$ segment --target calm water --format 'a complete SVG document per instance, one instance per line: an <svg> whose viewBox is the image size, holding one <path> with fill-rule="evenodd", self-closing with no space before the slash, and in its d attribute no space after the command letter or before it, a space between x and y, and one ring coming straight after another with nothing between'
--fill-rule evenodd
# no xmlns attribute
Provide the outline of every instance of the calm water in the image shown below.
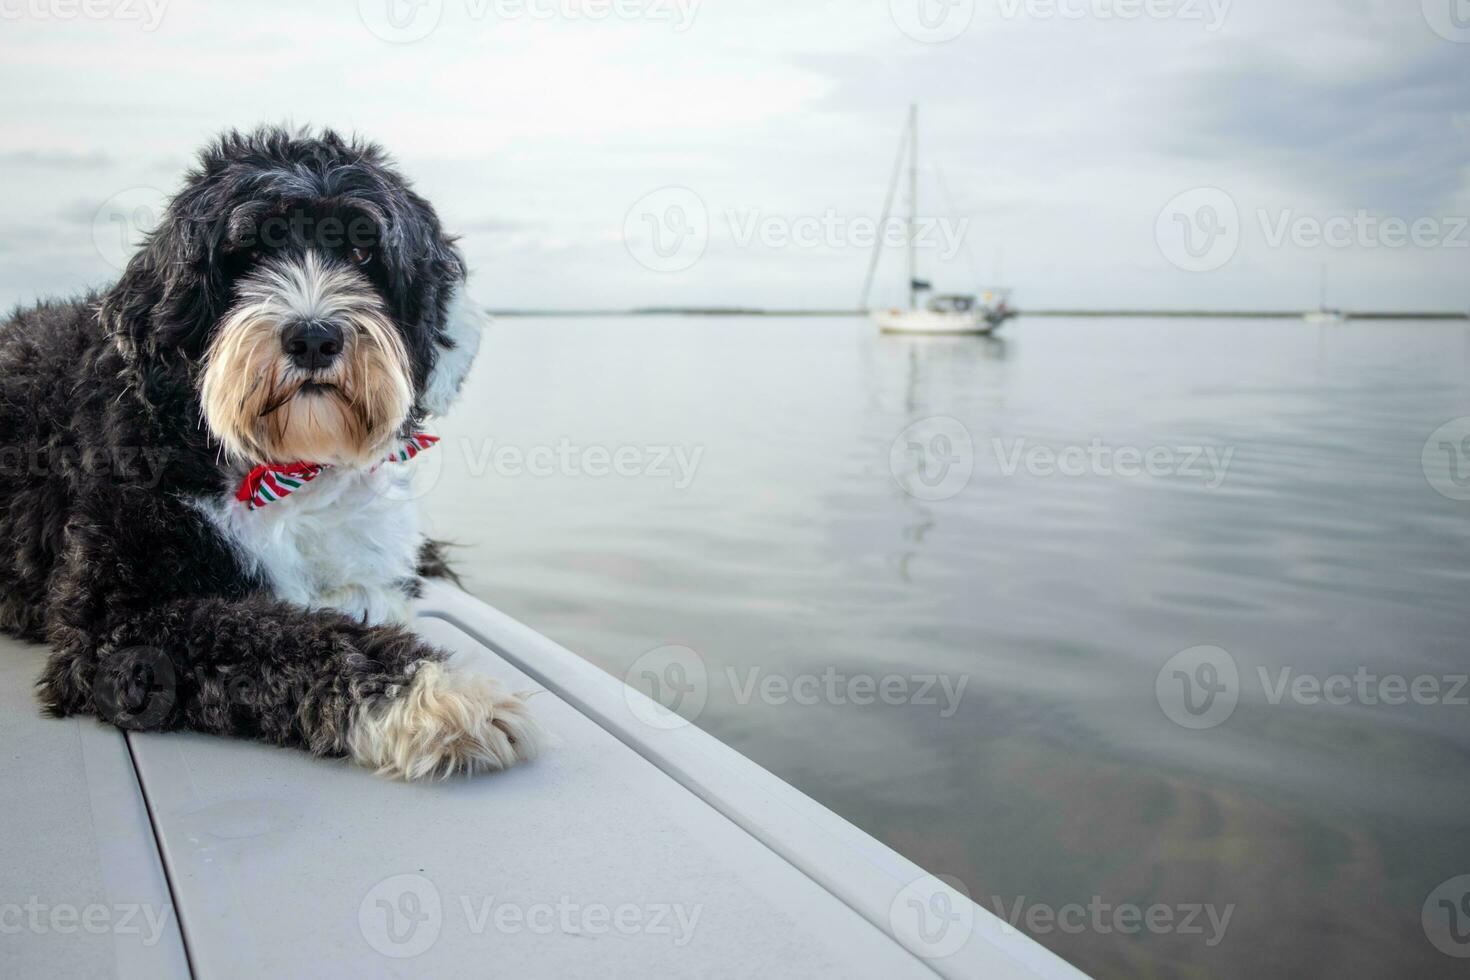
<svg viewBox="0 0 1470 980"><path fill-rule="evenodd" d="M505 319L496 324L447 438L428 508L438 533L460 540L470 589L621 677L645 652L671 644L692 647L707 668L708 696L697 723L935 873L954 876L988 909L1062 908L1167 905L1179 924L1193 905L1230 915L1222 934L1201 911L1196 932L1168 927L1129 935L1110 927L1032 925L1037 939L1096 976L1459 976L1465 965L1432 946L1419 919L1430 891L1470 866L1470 689L1446 698L1469 662L1470 507L1432 490L1420 455L1441 423L1470 413L1470 328L1463 324L1355 324L1325 328L1280 321L1019 320L999 340L880 337L860 319L586 319ZM1309 681L1364 672L1440 682L1440 703L1387 705L1359 684L1337 705L1275 692L1284 669ZM1192 660L1176 667L1238 705L1214 728L1174 724L1185 691L1166 662L1199 645L1221 648L1238 671L1238 683ZM823 685L802 703L761 690L806 676L906 680L908 702L861 705ZM1155 452L1157 475L1112 476L1088 457L1124 449ZM579 468L608 464L587 448L624 452L624 475L588 476ZM1053 473L1038 452L1069 450L1087 473ZM538 475L518 471L513 452L539 448ZM909 424L939 415L959 423L933 423L890 450ZM662 446L682 452L687 469L657 466Z"/></svg>

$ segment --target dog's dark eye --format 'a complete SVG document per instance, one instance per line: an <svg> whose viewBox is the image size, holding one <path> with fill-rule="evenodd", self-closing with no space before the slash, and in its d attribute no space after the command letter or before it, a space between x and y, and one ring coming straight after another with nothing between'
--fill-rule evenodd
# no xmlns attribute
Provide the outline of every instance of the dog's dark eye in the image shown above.
<svg viewBox="0 0 1470 980"><path fill-rule="evenodd" d="M373 253L370 248L362 247L355 247L349 251L349 257L353 264L360 266L366 265L372 258Z"/></svg>

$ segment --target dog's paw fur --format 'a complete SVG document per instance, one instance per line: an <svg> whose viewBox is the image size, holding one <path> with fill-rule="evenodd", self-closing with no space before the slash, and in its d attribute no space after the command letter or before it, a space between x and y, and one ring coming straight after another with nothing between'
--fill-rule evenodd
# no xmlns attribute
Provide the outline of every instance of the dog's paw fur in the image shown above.
<svg viewBox="0 0 1470 980"><path fill-rule="evenodd" d="M353 720L348 739L348 752L354 761L383 775L407 780L501 770L537 756L547 740L521 696L507 691L499 681L427 660L419 665L407 687L393 696L361 707Z"/></svg>

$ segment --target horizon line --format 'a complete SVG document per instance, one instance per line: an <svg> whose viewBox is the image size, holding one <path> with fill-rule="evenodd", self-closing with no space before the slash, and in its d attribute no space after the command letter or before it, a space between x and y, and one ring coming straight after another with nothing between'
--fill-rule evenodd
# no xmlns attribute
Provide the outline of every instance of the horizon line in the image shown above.
<svg viewBox="0 0 1470 980"><path fill-rule="evenodd" d="M662 307L563 309L488 308L490 315L507 317L594 316L760 316L825 317L868 316L870 311L861 309L823 308L772 308L725 306L672 306ZM1112 318L1135 317L1160 318L1296 319L1313 311L1301 310L1210 310L1099 308L1057 308L1014 311L1014 316ZM1348 319L1377 320L1470 320L1470 311L1420 311L1342 311Z"/></svg>

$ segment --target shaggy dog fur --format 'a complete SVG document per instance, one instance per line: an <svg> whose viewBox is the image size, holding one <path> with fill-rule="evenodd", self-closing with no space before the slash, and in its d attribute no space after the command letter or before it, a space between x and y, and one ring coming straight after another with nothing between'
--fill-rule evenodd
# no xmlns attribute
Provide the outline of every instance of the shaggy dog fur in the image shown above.
<svg viewBox="0 0 1470 980"><path fill-rule="evenodd" d="M55 715L91 714L122 727L219 733L343 757L401 778L500 768L535 754L539 735L522 702L487 679L462 675L435 649L401 626L420 575L450 575L438 548L418 535L409 504L386 503L384 453L453 399L479 340L463 293L464 263L430 206L410 189L375 145L266 128L226 135L204 151L156 230L107 293L16 311L0 330L0 629L54 648L38 687L44 707ZM281 445L316 446L334 465L291 497L254 512L234 498L243 477L256 464L294 462L269 455ZM347 350L332 372L293 368L285 336L297 314L336 331ZM262 384L279 390L299 423L263 404Z"/></svg>

